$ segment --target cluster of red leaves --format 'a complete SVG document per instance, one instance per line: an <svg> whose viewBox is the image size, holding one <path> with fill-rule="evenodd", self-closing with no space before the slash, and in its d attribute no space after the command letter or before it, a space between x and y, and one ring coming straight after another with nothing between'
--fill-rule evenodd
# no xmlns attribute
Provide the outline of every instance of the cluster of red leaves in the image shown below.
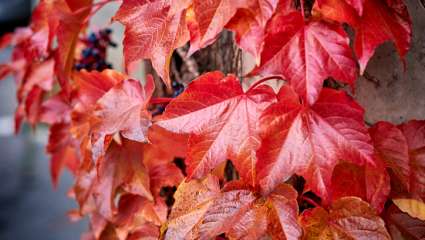
<svg viewBox="0 0 425 240"><path fill-rule="evenodd" d="M155 86L152 78L148 76L145 85L111 69L100 72L75 71L72 67L79 39L92 15L109 1L94 3L90 0L44 0L35 8L31 25L1 38L0 47L14 45L11 62L0 65L0 78L13 73L18 86L17 130L23 118L33 125L42 121L51 125L47 150L51 155L52 182L56 185L61 171L66 166L75 176L75 184L69 194L80 206L69 214L74 220L89 215L91 230L84 239L210 239L215 237L233 239L383 239L396 238L419 239L423 237L425 226L425 121L411 121L397 126L382 121L369 128L364 124L364 110L345 91L322 87L328 77L354 87L355 80L364 70L376 47L388 40L393 42L402 59L408 50L411 38L411 24L406 7L401 0L317 0L311 8L302 1L299 7L289 0L124 0L113 19L125 25L124 54L126 65L141 59L149 59L165 84L170 85L169 63L175 49L190 41L190 54L212 43L224 29L234 31L236 43L255 58L257 66L250 74L285 79L287 83L277 93L260 81L244 91L238 78L232 75L225 76L219 72L206 73L193 81L184 92L168 104L164 113L152 119L149 107ZM240 176L238 180L226 181L222 172L227 160L231 161ZM177 185L174 204L163 196L162 189ZM354 54L342 24L348 24L354 31ZM297 175L305 180L305 185L295 190L292 179ZM176 157L185 158L186 169L181 169L173 162ZM299 208L306 203L313 208ZM321 201L311 200L311 194Z"/></svg>

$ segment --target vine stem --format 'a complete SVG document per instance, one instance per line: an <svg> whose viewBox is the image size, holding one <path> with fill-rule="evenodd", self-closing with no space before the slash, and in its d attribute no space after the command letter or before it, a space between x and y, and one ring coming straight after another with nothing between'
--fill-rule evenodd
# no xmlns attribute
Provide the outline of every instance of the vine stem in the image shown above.
<svg viewBox="0 0 425 240"><path fill-rule="evenodd" d="M168 103L174 98L170 98L162 97L164 98L159 97L157 98L152 98L149 103L152 104L163 104Z"/></svg>
<svg viewBox="0 0 425 240"><path fill-rule="evenodd" d="M274 79L279 80L285 81L284 80L281 76L275 75L276 76L271 76L263 78L257 81L252 85L251 85L247 91L249 91L256 87L262 83L266 81Z"/></svg>
<svg viewBox="0 0 425 240"><path fill-rule="evenodd" d="M316 207L321 207L321 205L317 203L313 200L305 196L300 197L303 198L301 199Z"/></svg>
<svg viewBox="0 0 425 240"><path fill-rule="evenodd" d="M304 0L300 0L301 10L301 11L303 18L305 18L304 5Z"/></svg>

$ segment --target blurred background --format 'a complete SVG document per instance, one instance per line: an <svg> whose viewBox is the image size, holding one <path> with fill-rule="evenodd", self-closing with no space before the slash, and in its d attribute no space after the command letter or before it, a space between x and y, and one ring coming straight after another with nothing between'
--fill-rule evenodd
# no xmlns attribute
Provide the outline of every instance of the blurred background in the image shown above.
<svg viewBox="0 0 425 240"><path fill-rule="evenodd" d="M58 240L79 239L82 232L86 230L88 225L87 220L72 224L68 219L66 212L78 206L75 202L67 197L67 192L73 182L72 177L66 170L61 178L57 189L53 189L50 179L49 168L49 158L45 152L48 131L44 126L40 126L34 131L25 126L17 136L13 132L14 127L13 118L16 105L15 96L16 89L13 79L10 77L0 81L0 239L31 239ZM391 43L385 44L379 48L367 67L365 75L357 80L356 98L366 110L366 122L371 123L381 120L385 120L398 123L411 119L425 119L425 9L419 0L406 0L413 23L413 37L411 49L406 59L406 70L401 63ZM37 1L25 0L0 0L0 34L11 31L16 27L27 25L30 17L31 10ZM101 10L91 22L91 29L95 31L108 26L112 28L114 42L118 43L118 47L108 50L108 61L118 70L122 69L122 42L123 28L117 22L110 25L110 18L118 8L119 3L111 3ZM5 62L9 59L10 49L0 52L0 63ZM141 69L140 76L145 76Z"/></svg>
<svg viewBox="0 0 425 240"><path fill-rule="evenodd" d="M49 169L49 157L45 151L48 135L48 129L44 126L40 126L34 131L25 124L18 135L14 135L14 113L17 105L15 93L16 87L12 76L0 81L0 239L69 240L79 239L82 233L88 229L88 221L81 221L76 223L70 222L66 213L77 206L74 200L67 197L67 193L73 182L72 176L65 170L56 189L51 184ZM39 1L23 0L0 0L0 35L13 31L16 27L28 25L32 9ZM119 7L119 3L111 3L104 8L92 19L90 28L94 31L107 26L113 29L113 41L119 43L117 47L108 49L108 62L112 63L115 69L122 70L122 39L123 29L119 23L110 24L110 18ZM11 52L11 48L0 52L0 63L7 62Z"/></svg>

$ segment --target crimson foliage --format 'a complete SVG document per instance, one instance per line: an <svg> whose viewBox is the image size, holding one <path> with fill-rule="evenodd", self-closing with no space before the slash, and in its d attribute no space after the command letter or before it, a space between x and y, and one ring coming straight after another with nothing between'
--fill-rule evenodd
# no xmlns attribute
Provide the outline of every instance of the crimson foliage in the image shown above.
<svg viewBox="0 0 425 240"><path fill-rule="evenodd" d="M1 37L0 48L13 45L11 61L0 65L0 78L13 73L18 87L17 96L19 103L15 116L17 132L23 120L33 125L43 122L51 126L47 150L51 156L51 179L56 186L62 168L67 168L76 176L71 195L79 203L79 208L70 212L72 218L90 217L90 230L83 239L210 239L215 237L233 239L388 239L392 238L421 239L425 233L425 121L413 120L397 126L387 122L380 122L369 128L364 124L364 110L346 91L324 87L324 81L330 78L354 88L356 78L362 73L377 47L385 41L392 41L403 62L411 40L411 24L407 9L402 0L317 0L313 4L286 0L123 0L117 13L111 19L125 25L124 52L125 63L128 68L135 61L147 58L167 86L171 86L170 61L174 50L190 42L190 54L210 45L224 29L234 32L237 45L253 56L257 64L250 76L260 75L265 77L244 91L237 76L213 72L206 73L191 82L182 94L170 101L163 114L153 117L150 106L165 101L151 97L156 86L149 75L143 87L140 82L114 70L88 71L73 67L80 50L84 33L91 17L109 1L75 0L42 0L34 10L31 25ZM238 179L225 180L223 170L229 158L239 175ZM277 93L263 82L270 79L285 80ZM347 24L355 31L352 45L343 25ZM186 170L174 163L176 157L185 159ZM173 186L177 187L173 203L170 193Z"/></svg>

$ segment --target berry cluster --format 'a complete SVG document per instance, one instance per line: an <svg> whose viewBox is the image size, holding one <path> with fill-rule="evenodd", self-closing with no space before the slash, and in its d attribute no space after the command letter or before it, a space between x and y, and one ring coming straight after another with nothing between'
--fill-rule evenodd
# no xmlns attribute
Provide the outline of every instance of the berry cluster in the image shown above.
<svg viewBox="0 0 425 240"><path fill-rule="evenodd" d="M74 66L78 70L85 69L89 71L94 70L101 71L107 68L112 68L111 64L106 62L106 52L108 46L116 47L116 43L112 42L110 37L112 30L108 28L100 30L98 33L92 33L85 39L83 41L86 47L81 51L81 57Z"/></svg>
<svg viewBox="0 0 425 240"><path fill-rule="evenodd" d="M173 82L172 80L172 87L173 91L172 98L174 98L181 94L184 90L184 85L174 80Z"/></svg>

